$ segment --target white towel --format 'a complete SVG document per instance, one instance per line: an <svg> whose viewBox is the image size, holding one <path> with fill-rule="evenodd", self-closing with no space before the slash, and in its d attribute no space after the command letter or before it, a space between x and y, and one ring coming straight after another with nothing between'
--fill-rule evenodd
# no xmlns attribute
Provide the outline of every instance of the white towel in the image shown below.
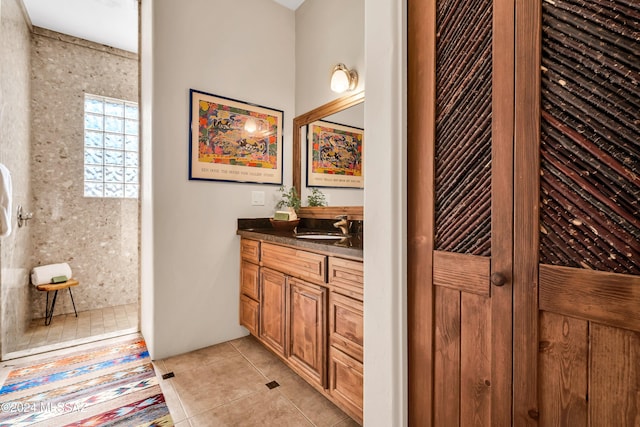
<svg viewBox="0 0 640 427"><path fill-rule="evenodd" d="M61 263L57 264L53 264L40 266L32 268L31 277L31 281L34 286L51 283L53 277L61 276L65 276L69 279L73 278L72 277L72 272L69 264L65 263Z"/></svg>
<svg viewBox="0 0 640 427"><path fill-rule="evenodd" d="M11 232L12 197L12 182L10 173L6 166L0 163L0 237L7 237Z"/></svg>

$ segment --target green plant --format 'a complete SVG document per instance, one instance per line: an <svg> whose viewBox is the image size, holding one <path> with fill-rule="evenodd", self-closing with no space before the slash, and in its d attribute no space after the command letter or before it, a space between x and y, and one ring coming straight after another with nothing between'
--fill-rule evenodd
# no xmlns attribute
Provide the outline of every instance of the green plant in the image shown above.
<svg viewBox="0 0 640 427"><path fill-rule="evenodd" d="M327 206L327 202L325 196L321 191L316 188L313 188L311 193L307 198L307 202L308 206L313 207L323 206Z"/></svg>
<svg viewBox="0 0 640 427"><path fill-rule="evenodd" d="M291 187L287 190L285 186L281 186L278 190L282 193L281 200L277 201L276 208L277 209L284 207L289 207L293 208L296 212L300 209L301 205L301 201L294 186Z"/></svg>

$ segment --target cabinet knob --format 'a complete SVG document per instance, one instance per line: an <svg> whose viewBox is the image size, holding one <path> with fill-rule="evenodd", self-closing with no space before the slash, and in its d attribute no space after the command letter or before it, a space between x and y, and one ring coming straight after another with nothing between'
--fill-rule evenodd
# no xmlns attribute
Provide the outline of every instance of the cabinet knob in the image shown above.
<svg viewBox="0 0 640 427"><path fill-rule="evenodd" d="M495 286L501 287L502 286L507 282L506 278L503 274L499 273L495 273L491 274L490 279L491 283Z"/></svg>

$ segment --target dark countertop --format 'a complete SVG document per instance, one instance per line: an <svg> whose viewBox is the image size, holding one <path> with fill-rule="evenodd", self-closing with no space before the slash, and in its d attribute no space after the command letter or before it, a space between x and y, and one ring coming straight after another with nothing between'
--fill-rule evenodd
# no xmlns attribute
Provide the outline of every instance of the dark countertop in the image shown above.
<svg viewBox="0 0 640 427"><path fill-rule="evenodd" d="M254 219L238 219L238 225L237 234L245 238L282 244L325 253L332 255L348 257L352 259L363 260L363 241L361 232L350 234L348 238L337 240L324 240L302 239L296 238L294 231L287 231L275 230L271 225L268 218L258 218ZM336 232L335 228L326 228L326 224L320 224L314 223L314 227L309 229L303 218L297 229L298 233L327 231Z"/></svg>

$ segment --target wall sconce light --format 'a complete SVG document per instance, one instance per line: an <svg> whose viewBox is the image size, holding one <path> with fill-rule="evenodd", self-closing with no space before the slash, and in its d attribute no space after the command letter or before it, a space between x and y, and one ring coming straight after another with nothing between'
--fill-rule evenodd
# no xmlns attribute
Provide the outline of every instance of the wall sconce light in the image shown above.
<svg viewBox="0 0 640 427"><path fill-rule="evenodd" d="M245 122L244 129L249 133L253 133L257 130L258 126L255 119L251 118L250 118Z"/></svg>
<svg viewBox="0 0 640 427"><path fill-rule="evenodd" d="M357 85L358 81L358 73L354 70L350 70L343 64L341 63L336 65L333 69L331 77L331 90L337 93L342 93L348 90L350 91L355 89Z"/></svg>

